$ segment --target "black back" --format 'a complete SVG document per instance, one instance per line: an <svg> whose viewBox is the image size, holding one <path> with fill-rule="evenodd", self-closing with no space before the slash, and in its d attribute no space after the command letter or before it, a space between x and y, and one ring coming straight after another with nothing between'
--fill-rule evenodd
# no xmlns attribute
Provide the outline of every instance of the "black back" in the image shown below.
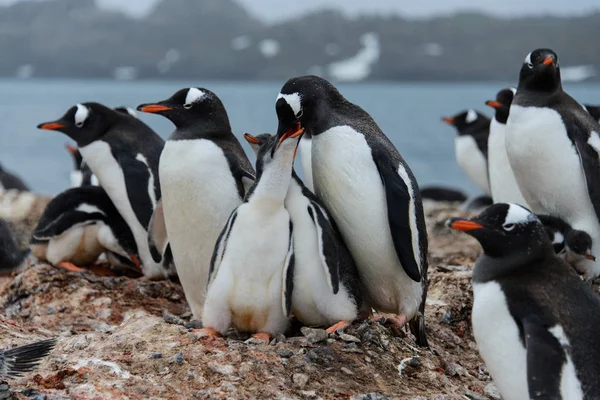
<svg viewBox="0 0 600 400"><path fill-rule="evenodd" d="M29 191L28 186L17 176L10 172L5 170L0 165L0 186L7 190L14 189L21 191Z"/></svg>
<svg viewBox="0 0 600 400"><path fill-rule="evenodd" d="M2 219L0 219L0 274L5 274L10 272L20 265L29 253L29 251L19 249L6 222Z"/></svg>
<svg viewBox="0 0 600 400"><path fill-rule="evenodd" d="M591 105L587 104L585 105L584 105L589 114L598 122L600 123L600 105Z"/></svg>

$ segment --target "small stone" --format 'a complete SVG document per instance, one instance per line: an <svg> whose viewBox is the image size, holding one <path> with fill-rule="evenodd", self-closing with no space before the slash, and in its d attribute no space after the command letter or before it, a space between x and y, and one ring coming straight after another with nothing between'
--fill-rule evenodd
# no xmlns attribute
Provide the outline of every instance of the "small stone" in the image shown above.
<svg viewBox="0 0 600 400"><path fill-rule="evenodd" d="M306 398L316 398L317 396L315 391L300 391L301 395Z"/></svg>
<svg viewBox="0 0 600 400"><path fill-rule="evenodd" d="M452 323L453 317L453 315L451 311L449 310L445 312L440 319L440 323L441 322L448 325Z"/></svg>
<svg viewBox="0 0 600 400"><path fill-rule="evenodd" d="M152 359L161 359L163 357L162 353L158 352L153 352L150 357Z"/></svg>
<svg viewBox="0 0 600 400"><path fill-rule="evenodd" d="M178 365L182 365L184 361L184 358L182 353L178 353L173 356L169 357L167 361L171 363L175 363L175 361Z"/></svg>
<svg viewBox="0 0 600 400"><path fill-rule="evenodd" d="M466 394L467 397L472 400L487 400L486 398L472 391L467 389L465 394Z"/></svg>
<svg viewBox="0 0 600 400"><path fill-rule="evenodd" d="M190 329L202 329L203 327L203 325L201 321L196 319L194 319L184 324L185 328Z"/></svg>
<svg viewBox="0 0 600 400"><path fill-rule="evenodd" d="M340 335L339 334L339 339L340 339L346 342L350 342L359 343L361 342L360 339L354 336L349 334L344 333Z"/></svg>
<svg viewBox="0 0 600 400"><path fill-rule="evenodd" d="M269 343L266 341L255 337L251 337L244 342L244 343L250 345L264 345Z"/></svg>
<svg viewBox="0 0 600 400"><path fill-rule="evenodd" d="M218 364L213 362L208 364L209 369L214 372L222 375L229 376L234 374L235 370L233 366L228 364L224 365Z"/></svg>
<svg viewBox="0 0 600 400"><path fill-rule="evenodd" d="M413 357L408 361L407 365L411 367L416 368L422 365L418 357Z"/></svg>
<svg viewBox="0 0 600 400"><path fill-rule="evenodd" d="M166 313L163 315L163 319L166 323L171 324L184 326L185 325L185 321L178 317L171 314Z"/></svg>
<svg viewBox="0 0 600 400"><path fill-rule="evenodd" d="M487 384L484 389L484 394L489 397L495 400L499 400L501 399L501 395L497 387L492 383Z"/></svg>
<svg viewBox="0 0 600 400"><path fill-rule="evenodd" d="M301 389L302 388L308 383L309 379L308 375L301 373L294 373L292 377L293 384L297 387Z"/></svg>
<svg viewBox="0 0 600 400"><path fill-rule="evenodd" d="M293 351L289 349L279 349L281 350L277 350L277 354L281 357L284 358L288 358L293 356Z"/></svg>
<svg viewBox="0 0 600 400"><path fill-rule="evenodd" d="M371 363L372 361L372 360L369 356L365 356L364 360L366 361L364 362Z"/></svg>
<svg viewBox="0 0 600 400"><path fill-rule="evenodd" d="M451 363L446 366L445 372L449 377L461 376L465 376L467 375L467 371L461 366L455 363Z"/></svg>
<svg viewBox="0 0 600 400"><path fill-rule="evenodd" d="M388 400L388 397L385 396L381 394L375 393L371 393L367 394L358 394L351 397L350 396L350 400Z"/></svg>
<svg viewBox="0 0 600 400"><path fill-rule="evenodd" d="M226 381L222 383L220 387L222 391L228 392L232 392L235 391L235 387L234 386L231 382Z"/></svg>
<svg viewBox="0 0 600 400"><path fill-rule="evenodd" d="M345 367L341 367L340 371L341 370L344 373L348 375L354 375L352 371L349 369Z"/></svg>
<svg viewBox="0 0 600 400"><path fill-rule="evenodd" d="M275 342L272 344L285 343L286 343L286 336L283 334L278 334L273 338L272 342Z"/></svg>
<svg viewBox="0 0 600 400"><path fill-rule="evenodd" d="M321 329L317 329L306 327L302 327L301 330L302 334L306 337L309 344L314 344L328 340L328 334L326 330Z"/></svg>

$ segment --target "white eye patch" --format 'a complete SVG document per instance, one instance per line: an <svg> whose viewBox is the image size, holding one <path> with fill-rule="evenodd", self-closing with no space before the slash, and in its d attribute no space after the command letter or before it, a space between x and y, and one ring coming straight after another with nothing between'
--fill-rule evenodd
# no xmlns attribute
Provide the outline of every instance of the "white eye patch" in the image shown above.
<svg viewBox="0 0 600 400"><path fill-rule="evenodd" d="M196 88L190 88L186 96L184 106L186 108L190 108L193 104L194 103L200 101L204 96L205 98L206 93Z"/></svg>
<svg viewBox="0 0 600 400"><path fill-rule="evenodd" d="M532 64L531 59L531 57L532 53L530 52L526 57L524 61L524 63L528 64Z"/></svg>
<svg viewBox="0 0 600 400"><path fill-rule="evenodd" d="M469 109L466 116L466 123L471 123L477 120L478 116L476 112L472 109Z"/></svg>
<svg viewBox="0 0 600 400"><path fill-rule="evenodd" d="M83 105L78 103L77 106L76 104L77 109L74 116L75 125L78 127L82 127L87 119L90 113L89 109Z"/></svg>
<svg viewBox="0 0 600 400"><path fill-rule="evenodd" d="M525 223L535 218L533 214L526 209L516 204L509 204L508 212L505 218L504 225L520 224Z"/></svg>
<svg viewBox="0 0 600 400"><path fill-rule="evenodd" d="M280 93L277 97L276 101L280 99L281 98L285 100L288 105L289 105L293 112L296 117L300 117L301 111L302 111L301 96L299 93L285 94Z"/></svg>

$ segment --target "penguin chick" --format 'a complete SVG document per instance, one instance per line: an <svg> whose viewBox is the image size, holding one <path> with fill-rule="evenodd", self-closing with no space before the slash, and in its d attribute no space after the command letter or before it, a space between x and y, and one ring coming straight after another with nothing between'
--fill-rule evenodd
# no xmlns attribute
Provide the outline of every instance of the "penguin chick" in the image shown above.
<svg viewBox="0 0 600 400"><path fill-rule="evenodd" d="M0 378L8 377L15 378L20 376L24 373L31 371L44 357L48 356L56 344L56 339L48 339L21 346L8 350L0 351Z"/></svg>
<svg viewBox="0 0 600 400"><path fill-rule="evenodd" d="M284 333L287 327L292 303L294 268L293 239L293 225L284 203L292 175L293 154L303 130L299 130L292 134L270 142L262 147L258 155L256 167L257 175L255 183L249 190L242 204L234 210L217 241L211 262L207 295L203 310L202 321L208 332L224 334L231 326L242 332L258 332L258 337L267 339L272 335Z"/></svg>
<svg viewBox="0 0 600 400"><path fill-rule="evenodd" d="M306 326L328 326L328 332L333 333L337 330L347 326L356 319L363 304L361 283L355 263L328 211L316 197L304 184L292 167L292 176L285 200L285 206L290 215L294 230L294 280L292 296L292 314ZM245 139L249 142L254 152L258 154L261 146L268 145L272 139L271 134L262 134L255 137L249 134L244 134ZM361 310L368 316L369 308ZM288 151L295 153L296 149L288 148Z"/></svg>
<svg viewBox="0 0 600 400"><path fill-rule="evenodd" d="M544 227L536 216L524 207L514 204L499 203L491 206L477 217L470 219L455 218L448 221L449 227L465 232L479 241L484 252L477 260L472 277L474 300L472 312L473 333L480 353L503 399L509 400L526 399L600 399L600 382L597 377L600 373L600 348L597 344L597 333L600 328L600 297L570 268L556 255Z"/></svg>

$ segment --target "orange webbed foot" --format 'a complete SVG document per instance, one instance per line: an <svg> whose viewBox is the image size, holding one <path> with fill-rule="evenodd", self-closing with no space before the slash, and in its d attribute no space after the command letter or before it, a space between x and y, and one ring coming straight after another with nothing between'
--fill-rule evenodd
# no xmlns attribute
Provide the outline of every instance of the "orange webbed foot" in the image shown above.
<svg viewBox="0 0 600 400"><path fill-rule="evenodd" d="M78 267L72 263L64 261L62 261L56 265L56 267L67 270L67 271L76 272L81 272L85 271L85 269Z"/></svg>
<svg viewBox="0 0 600 400"><path fill-rule="evenodd" d="M339 321L339 322L333 325L326 329L326 332L329 334L333 334L339 330L341 330L345 328L350 325L351 325L351 322L349 321Z"/></svg>

